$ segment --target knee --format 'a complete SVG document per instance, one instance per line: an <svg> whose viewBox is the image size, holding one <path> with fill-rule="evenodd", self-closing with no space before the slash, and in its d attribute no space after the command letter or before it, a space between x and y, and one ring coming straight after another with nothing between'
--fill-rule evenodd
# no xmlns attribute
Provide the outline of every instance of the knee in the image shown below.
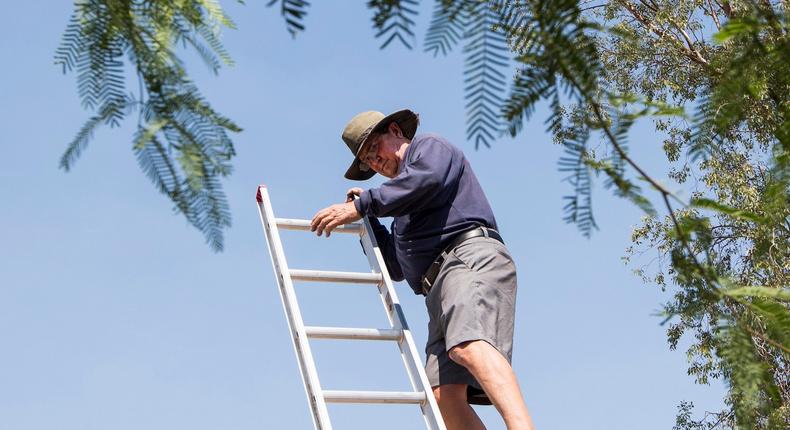
<svg viewBox="0 0 790 430"><path fill-rule="evenodd" d="M433 394L440 408L445 409L461 403L466 404L466 394L467 386L464 384L447 384L433 387L432 388Z"/></svg>
<svg viewBox="0 0 790 430"><path fill-rule="evenodd" d="M465 367L467 367L473 359L476 350L476 346L475 344L480 341L468 341L459 344L455 346L448 351L448 356L455 362Z"/></svg>

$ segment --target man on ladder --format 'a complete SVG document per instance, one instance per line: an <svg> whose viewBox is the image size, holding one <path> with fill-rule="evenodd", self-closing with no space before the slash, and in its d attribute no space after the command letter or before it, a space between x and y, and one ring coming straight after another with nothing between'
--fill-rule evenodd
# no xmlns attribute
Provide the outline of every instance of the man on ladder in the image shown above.
<svg viewBox="0 0 790 430"><path fill-rule="evenodd" d="M347 201L320 210L311 221L312 231L329 236L334 228L369 216L392 280L406 280L415 293L425 295L429 318L426 373L448 430L486 428L469 404L493 404L502 416L509 430L534 429L511 364L516 278L515 264L496 229L495 218L480 185L462 151L438 135L415 135L419 120L417 115L408 109L386 115L372 110L358 114L345 127L342 138L355 157L344 177L354 180L365 180L379 173L391 179L379 187L364 191L359 188L349 189ZM395 217L389 232L375 217Z"/></svg>

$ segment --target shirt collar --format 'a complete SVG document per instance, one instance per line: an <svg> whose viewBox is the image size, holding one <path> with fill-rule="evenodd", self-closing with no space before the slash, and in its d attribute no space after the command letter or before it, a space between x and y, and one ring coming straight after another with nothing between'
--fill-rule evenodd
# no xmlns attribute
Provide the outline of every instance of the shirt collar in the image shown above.
<svg viewBox="0 0 790 430"><path fill-rule="evenodd" d="M403 172L406 163L409 158L411 152L419 136L415 135L411 140L409 145L399 166L398 175L399 175Z"/></svg>

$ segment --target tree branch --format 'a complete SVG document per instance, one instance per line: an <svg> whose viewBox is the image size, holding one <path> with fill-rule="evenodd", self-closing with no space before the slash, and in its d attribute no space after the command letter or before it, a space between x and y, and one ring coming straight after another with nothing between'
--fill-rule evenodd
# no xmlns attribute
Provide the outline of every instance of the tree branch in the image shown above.
<svg viewBox="0 0 790 430"><path fill-rule="evenodd" d="M709 63L694 47L687 33L678 25L673 20L669 20L678 31L679 31L686 42L686 45L680 40L675 37L668 38L673 41L686 57L699 64L708 67ZM639 22L648 30L654 33L660 38L664 38L669 32L656 26L631 3L624 0L617 1Z"/></svg>
<svg viewBox="0 0 790 430"><path fill-rule="evenodd" d="M721 30L721 25L716 12L713 7L712 0L707 0L708 5L711 16L716 26L717 30Z"/></svg>

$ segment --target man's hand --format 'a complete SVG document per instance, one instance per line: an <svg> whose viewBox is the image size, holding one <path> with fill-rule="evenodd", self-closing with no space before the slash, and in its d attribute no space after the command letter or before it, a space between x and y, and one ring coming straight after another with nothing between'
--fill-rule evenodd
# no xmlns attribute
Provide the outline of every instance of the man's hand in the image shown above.
<svg viewBox="0 0 790 430"><path fill-rule="evenodd" d="M332 205L317 212L311 222L311 231L317 231L317 235L321 236L323 232L326 232L326 237L330 236L332 230L340 225L347 224L361 219L362 218L358 213L353 202L347 202L345 203Z"/></svg>
<svg viewBox="0 0 790 430"><path fill-rule="evenodd" d="M347 191L346 196L346 202L351 202L354 200L354 196L360 196L360 195L363 191L363 189L354 187L356 188L351 188Z"/></svg>

